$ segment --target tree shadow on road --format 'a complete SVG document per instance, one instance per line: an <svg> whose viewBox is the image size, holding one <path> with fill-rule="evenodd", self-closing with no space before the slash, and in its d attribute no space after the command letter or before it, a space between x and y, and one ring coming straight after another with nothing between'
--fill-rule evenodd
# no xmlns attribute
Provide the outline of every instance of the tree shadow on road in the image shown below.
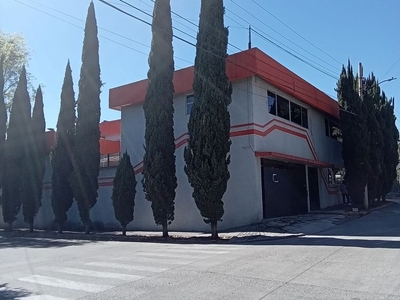
<svg viewBox="0 0 400 300"><path fill-rule="evenodd" d="M13 299L18 299L32 295L32 293L26 290L22 289L13 289L8 287L7 284L0 284L0 299L8 300Z"/></svg>
<svg viewBox="0 0 400 300"><path fill-rule="evenodd" d="M0 249L5 248L18 248L22 247L33 248L59 248L78 245L81 245L89 243L93 243L94 241L77 240L55 239L45 238L23 237L14 237L0 236Z"/></svg>
<svg viewBox="0 0 400 300"><path fill-rule="evenodd" d="M242 243L239 242L238 244L247 245L263 245L286 246L325 246L348 247L370 248L391 249L400 249L400 239L393 240L387 239L381 239L378 237L364 237L356 236L358 237L344 236L324 236L313 235L309 236L306 236L276 240L270 240L254 239L251 241L245 241Z"/></svg>

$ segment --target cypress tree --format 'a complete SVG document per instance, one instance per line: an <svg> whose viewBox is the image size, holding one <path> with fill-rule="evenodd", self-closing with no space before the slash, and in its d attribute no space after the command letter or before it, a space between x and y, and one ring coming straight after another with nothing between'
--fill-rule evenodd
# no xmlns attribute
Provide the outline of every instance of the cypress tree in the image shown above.
<svg viewBox="0 0 400 300"><path fill-rule="evenodd" d="M130 160L130 156L125 152L117 168L113 183L112 199L116 218L120 223L123 229L123 235L126 236L126 227L133 219L135 201L136 188L136 184L137 184L133 167Z"/></svg>
<svg viewBox="0 0 400 300"><path fill-rule="evenodd" d="M74 138L75 124L75 99L73 87L72 73L69 61L68 61L65 72L64 82L62 87L60 109L57 125L56 142L52 152L52 157L51 161L53 173L52 174L52 192L51 197L53 212L55 216L55 222L59 228L59 233L62 233L63 224L67 221L67 213L73 202L73 197L72 188L68 179L72 172L72 155Z"/></svg>
<svg viewBox="0 0 400 300"><path fill-rule="evenodd" d="M387 193L389 193L397 176L396 169L399 160L398 155L398 145L399 133L395 123L396 119L393 106L392 106L394 99L387 100L385 93L382 93L381 100L381 105L380 112L384 123L383 138L384 142L382 151L383 153L383 168L380 180L381 185L380 190L380 198L385 201Z"/></svg>
<svg viewBox="0 0 400 300"><path fill-rule="evenodd" d="M369 138L367 120L367 111L363 101L362 101L357 92L357 84L353 74L353 69L348 61L347 71L343 66L340 78L337 85L337 91L339 104L346 109L340 111L342 139L342 156L346 170L345 179L348 185L348 192L355 204L359 206L363 204L364 192L370 168L369 165Z"/></svg>
<svg viewBox="0 0 400 300"><path fill-rule="evenodd" d="M5 174L5 158L4 160L5 152L5 144L7 124L7 112L5 103L4 92L4 86L5 82L4 77L4 70L3 66L4 62L4 56L1 56L0 59L0 190L3 186L3 181ZM0 198L0 200L0 205L2 202Z"/></svg>
<svg viewBox="0 0 400 300"><path fill-rule="evenodd" d="M4 222L9 224L9 230L12 230L12 224L15 220L21 206L22 200L22 188L25 183L24 178L26 170L26 156L28 148L28 138L30 137L31 119L31 109L30 98L27 89L26 69L23 66L14 96L10 116L9 125L7 133L5 160L6 160L5 167L7 174L4 179L3 194L3 218Z"/></svg>
<svg viewBox="0 0 400 300"><path fill-rule="evenodd" d="M378 193L379 187L379 178L382 172L383 157L382 156L383 140L379 109L380 103L380 89L377 81L374 75L372 73L367 79L365 83L365 89L363 101L367 112L367 122L369 138L369 162L368 164L370 168L368 174L367 183L368 181L368 197L370 202L379 197Z"/></svg>
<svg viewBox="0 0 400 300"><path fill-rule="evenodd" d="M217 225L224 213L222 198L226 190L230 175L228 169L230 158L229 154L231 142L230 137L230 115L227 107L231 102L232 89L226 75L226 59L227 53L228 31L224 26L224 9L222 0L202 0L198 34L197 39L193 89L194 93L194 102L188 125L188 144L184 154L186 163L185 170L193 190L193 198L205 222L211 225L212 239L218 239Z"/></svg>
<svg viewBox="0 0 400 300"><path fill-rule="evenodd" d="M90 217L90 209L96 204L98 195L98 179L100 163L100 146L99 142L100 136L99 124L100 120L100 89L102 84L100 78L99 49L98 34L94 5L91 1L88 11L85 27L82 55L82 64L80 73L78 103L77 104L77 116L75 137L73 170L71 181L74 197L77 201L79 211L81 220L85 226L87 235L89 233Z"/></svg>
<svg viewBox="0 0 400 300"><path fill-rule="evenodd" d="M174 69L172 41L172 26L170 0L156 0L154 8L152 28L153 37L149 59L149 69L148 74L149 84L144 104L143 106L146 120L145 139L145 153L143 161L143 178L142 182L145 193L146 199L151 202L154 220L157 225L162 225L163 229L163 237L168 237L168 226L174 219L174 208L175 190L177 186L175 159L174 127L173 115L174 111L173 102L174 87L172 82Z"/></svg>
<svg viewBox="0 0 400 300"><path fill-rule="evenodd" d="M28 144L26 158L26 167L23 185L23 196L22 200L23 212L25 222L29 224L30 228L30 232L33 232L33 226L34 220L40 208L43 188L43 181L45 170L46 148L45 125L43 98L40 85L36 92L35 101L31 120L30 135L28 138Z"/></svg>

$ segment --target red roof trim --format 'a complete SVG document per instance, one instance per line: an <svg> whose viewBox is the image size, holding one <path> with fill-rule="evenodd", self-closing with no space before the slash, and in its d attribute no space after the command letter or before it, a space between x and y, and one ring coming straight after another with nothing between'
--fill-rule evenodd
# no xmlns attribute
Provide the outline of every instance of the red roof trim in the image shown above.
<svg viewBox="0 0 400 300"><path fill-rule="evenodd" d="M315 87L267 55L257 48L252 49L231 55L227 57L226 73L230 81L232 82L253 76L257 76L290 95L317 109L338 119L339 117L339 107L337 102ZM109 89L109 108L119 110L124 106L139 104L143 103L147 90L148 80L146 79L115 88ZM194 66L175 71L173 81L176 95L192 92L194 73Z"/></svg>

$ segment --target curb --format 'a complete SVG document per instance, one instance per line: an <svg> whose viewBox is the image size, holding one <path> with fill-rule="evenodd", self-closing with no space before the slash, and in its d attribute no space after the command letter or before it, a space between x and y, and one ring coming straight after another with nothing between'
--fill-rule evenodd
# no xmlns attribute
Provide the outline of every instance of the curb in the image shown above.
<svg viewBox="0 0 400 300"><path fill-rule="evenodd" d="M295 238L305 236L307 235L303 233L298 233L300 234L292 234L284 236L280 236L270 237L260 235L247 237L248 238L242 237L247 240L239 241L234 241L237 239L243 239L239 237L237 237L231 238L228 243L231 244L245 244L270 241L287 239L291 238Z"/></svg>

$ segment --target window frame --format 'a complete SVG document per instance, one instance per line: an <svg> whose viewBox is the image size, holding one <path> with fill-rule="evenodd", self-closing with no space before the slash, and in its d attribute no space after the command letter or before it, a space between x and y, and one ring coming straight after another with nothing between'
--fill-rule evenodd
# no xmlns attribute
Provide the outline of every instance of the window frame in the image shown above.
<svg viewBox="0 0 400 300"><path fill-rule="evenodd" d="M194 100L194 95L193 93L191 94L186 95L185 106L185 114L186 116L190 115L193 108ZM188 99L192 98L190 99L192 99L191 103L188 102ZM190 113L188 110L188 105L190 105Z"/></svg>

